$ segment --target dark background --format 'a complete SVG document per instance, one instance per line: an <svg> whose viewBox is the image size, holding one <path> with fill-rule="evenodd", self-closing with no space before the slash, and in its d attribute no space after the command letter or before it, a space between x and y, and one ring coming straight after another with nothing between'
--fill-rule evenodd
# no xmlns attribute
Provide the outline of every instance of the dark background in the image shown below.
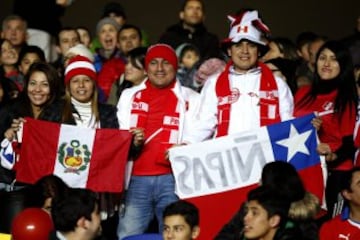
<svg viewBox="0 0 360 240"><path fill-rule="evenodd" d="M239 8L248 7L257 9L262 16L264 22L269 26L273 36L285 36L295 40L297 34L303 31L310 30L333 39L340 39L353 33L357 17L360 16L360 0L241 0L205 0L206 24L208 30L218 35L220 39L225 38L228 33L229 22L226 17L229 14L236 12ZM178 21L178 15L182 0L118 0L116 1L123 5L128 16L128 22L137 25L146 31L149 36L150 42L155 43L166 27ZM116 0L76 0L67 10L65 15L62 19L63 25L76 27L82 25L87 27L94 33L95 26L101 15L102 9L105 3ZM12 9L12 0L0 0L0 20L2 21L5 16L11 13Z"/></svg>

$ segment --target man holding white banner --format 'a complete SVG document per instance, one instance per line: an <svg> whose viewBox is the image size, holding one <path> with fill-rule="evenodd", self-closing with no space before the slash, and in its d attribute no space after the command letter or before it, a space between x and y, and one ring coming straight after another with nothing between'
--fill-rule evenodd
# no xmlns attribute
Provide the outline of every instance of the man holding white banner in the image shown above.
<svg viewBox="0 0 360 240"><path fill-rule="evenodd" d="M306 155L317 147L307 147L303 144L294 149L294 142L290 144L285 139L292 134L304 140L310 132L305 133L290 124L286 130L278 128L278 132L283 134L284 145L288 144L293 147L280 151L289 151L289 156L276 156L278 148L270 144L265 126L276 124L293 118L293 97L289 87L283 80L275 76L269 68L258 60L268 49L264 36L269 34L269 29L258 16L258 11L245 11L238 15L228 17L231 22L229 36L222 43L223 47L231 58L223 72L208 78L201 92L199 110L196 115L196 121L185 130L183 143L197 143L212 138L225 137L194 146L194 152L190 151L190 147L171 150L170 155L174 172L181 171L177 176L177 192L181 198L189 198L199 207L201 214L201 219L212 219L210 212L214 212L214 207L210 209L208 205L215 205L221 209L220 216L216 216L218 222L201 221L201 228L209 230L203 239L212 239L220 228L237 210L250 187L259 181L262 167L269 161L279 160L288 161L294 157L299 151ZM182 151L189 153L188 157L174 157L173 152ZM175 168L174 161L184 165L181 170ZM318 176L322 177L320 166L316 171L320 171ZM216 150L221 146L223 150ZM221 207L225 203L227 208ZM199 153L207 155L198 156Z"/></svg>
<svg viewBox="0 0 360 240"><path fill-rule="evenodd" d="M141 154L135 159L125 201L125 212L120 213L118 232L119 239L132 235L144 233L155 214L159 223L159 229L162 233L163 218L162 213L167 205L179 199L175 192L175 181L169 161L166 156L166 152L172 145L181 143L183 139L183 130L186 124L191 120L198 98L198 93L188 88L181 86L176 77L176 72L178 63L176 53L168 44L155 44L148 49L145 59L145 68L149 76L141 85L124 90L118 104L118 116L120 128L124 129L143 128L145 135L145 142Z"/></svg>

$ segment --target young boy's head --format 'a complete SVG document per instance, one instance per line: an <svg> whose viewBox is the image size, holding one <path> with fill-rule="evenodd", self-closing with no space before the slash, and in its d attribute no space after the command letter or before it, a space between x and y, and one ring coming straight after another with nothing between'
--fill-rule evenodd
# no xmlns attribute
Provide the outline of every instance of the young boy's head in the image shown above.
<svg viewBox="0 0 360 240"><path fill-rule="evenodd" d="M259 187L249 192L248 196L248 200L246 206L246 213L244 217L244 235L246 239L273 239L278 229L283 226L285 221L286 221L290 205L288 201L281 198L279 194L272 189L264 186Z"/></svg>
<svg viewBox="0 0 360 240"><path fill-rule="evenodd" d="M177 201L171 204L166 207L163 213L163 223L164 221L163 236L164 240L170 239L175 240L187 240L196 239L200 233L199 222L199 212L196 206L189 202L182 200Z"/></svg>
<svg viewBox="0 0 360 240"><path fill-rule="evenodd" d="M185 45L181 51L179 58L180 65L186 68L187 69L191 69L200 59L200 53L198 49L194 45L188 44L186 45Z"/></svg>

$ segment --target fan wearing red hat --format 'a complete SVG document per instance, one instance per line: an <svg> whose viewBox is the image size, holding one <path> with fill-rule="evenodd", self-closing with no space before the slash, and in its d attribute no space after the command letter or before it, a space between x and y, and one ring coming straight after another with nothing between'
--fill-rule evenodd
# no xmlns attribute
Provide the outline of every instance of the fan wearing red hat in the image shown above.
<svg viewBox="0 0 360 240"><path fill-rule="evenodd" d="M204 86L201 93L200 112L198 113L199 119L191 125L188 131L192 135L187 135L184 139L185 142L199 142L213 136L219 137L250 130L260 127L292 118L293 114L293 96L288 86L281 78L274 76L271 70L264 64L259 61L259 56L263 53L268 43L264 40L264 35L269 33L269 29L260 19L256 10L251 11L247 10L235 16L228 16L231 22L229 36L222 43L230 58L223 72L209 77Z"/></svg>
<svg viewBox="0 0 360 240"><path fill-rule="evenodd" d="M96 83L97 79L97 75L93 63L88 58L78 55L69 60L69 62L65 70L65 101L62 113L62 121L65 123L90 128L110 128L119 129L119 123L116 115L117 111L116 107L114 106L98 102L98 95ZM107 201L99 205L104 207L104 209L100 209L102 213L102 216L106 216L104 220L113 216L116 206L114 205L115 199L119 198L118 194L100 193L105 195L99 199ZM133 132L134 137L133 142L133 147L141 147L143 142L143 131L135 129ZM111 231L115 234L115 228ZM103 232L106 236L106 231Z"/></svg>
<svg viewBox="0 0 360 240"><path fill-rule="evenodd" d="M145 68L149 77L141 84L123 91L118 102L118 116L121 129L144 128L145 142L142 151L134 163L125 201L125 209L124 214L120 214L118 230L118 238L123 239L127 236L145 232L154 215L156 216L159 224L159 231L162 232L163 224L162 212L167 205L178 200L175 190L175 182L167 155L167 150L174 145L180 144L184 135L183 130L186 124L190 123L198 100L199 94L191 89L181 85L176 78L176 74L178 65L176 53L168 44L156 44L149 47L145 59Z"/></svg>

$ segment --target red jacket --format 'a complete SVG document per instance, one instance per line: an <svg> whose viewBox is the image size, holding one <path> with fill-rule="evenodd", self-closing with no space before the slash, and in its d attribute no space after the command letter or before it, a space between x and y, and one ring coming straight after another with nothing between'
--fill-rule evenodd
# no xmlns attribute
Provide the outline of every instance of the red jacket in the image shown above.
<svg viewBox="0 0 360 240"><path fill-rule="evenodd" d="M125 69L125 64L124 60L117 58L112 58L104 63L98 75L98 85L104 92L106 96L106 98L108 98L111 88L112 84L124 73Z"/></svg>

